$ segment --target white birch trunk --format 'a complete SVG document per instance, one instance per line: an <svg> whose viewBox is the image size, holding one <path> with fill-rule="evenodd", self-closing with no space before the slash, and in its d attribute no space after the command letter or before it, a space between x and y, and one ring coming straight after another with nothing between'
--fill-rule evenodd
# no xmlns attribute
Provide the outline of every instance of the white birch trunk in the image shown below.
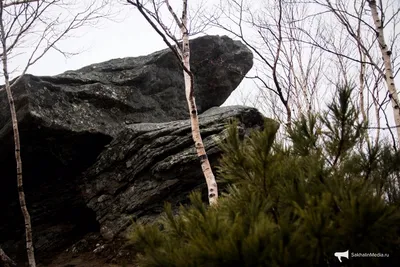
<svg viewBox="0 0 400 267"><path fill-rule="evenodd" d="M194 86L193 76L190 70L190 55L189 36L187 26L187 0L183 0L183 11L181 28L182 36L182 60L183 64L190 73L190 74L185 70L183 70L185 85L185 89L188 107L189 109L191 121L192 135L195 145L196 149L206 181L208 189L208 197L210 205L214 205L217 204L218 196L218 190L216 181L206 152L204 146L200 132L199 123L195 101L194 94Z"/></svg>
<svg viewBox="0 0 400 267"><path fill-rule="evenodd" d="M208 159L200 133L199 123L194 95L194 85L193 74L190 70L190 49L189 42L188 21L187 14L188 2L187 0L183 0L183 8L181 20L173 10L168 0L163 0L176 23L180 28L182 36L182 48L179 47L178 40L172 35L170 31L162 22L158 16L156 20L163 30L163 34L147 14L149 11L145 11L142 4L137 0L135 2L128 0L129 3L137 7L141 13L149 23L163 39L168 46L181 61L183 70L185 89L186 96L191 122L192 137L194 141L197 154L200 160L202 170L206 180L208 191L208 197L210 205L216 205L218 198L218 191L217 184ZM173 47L169 41L168 42L166 35L176 43L176 47Z"/></svg>
<svg viewBox="0 0 400 267"><path fill-rule="evenodd" d="M389 50L385 40L383 26L378 13L376 2L375 0L369 0L368 3L371 10L375 26L376 31L378 36L379 47L381 51L382 57L384 61L385 71L384 70L385 75L385 79L390 96L396 128L397 132L398 142L400 141L400 111L399 100L397 90L395 84L393 70L391 63L391 51Z"/></svg>
<svg viewBox="0 0 400 267"><path fill-rule="evenodd" d="M2 58L1 56L3 71L4 79L5 85L4 85L7 95L9 104L12 123L14 140L15 152L16 165L17 179L17 185L20 205L22 213L24 218L26 239L26 245L29 267L36 267L36 263L35 259L33 243L32 232L31 219L26 204L25 196L23 186L23 177L22 168L21 151L20 140L17 116L13 97L9 77L8 66L8 62L6 33L4 28L3 13L4 11L3 0L0 0L0 32L2 48Z"/></svg>
<svg viewBox="0 0 400 267"><path fill-rule="evenodd" d="M16 167L17 171L17 185L21 210L24 218L25 223L26 245L29 267L36 267L33 243L32 232L31 219L26 204L25 196L23 186L23 177L22 168L21 151L18 124L16 112L7 70L7 64L4 58L7 53L3 53L3 65L5 81L5 87L10 107L13 130L15 150Z"/></svg>

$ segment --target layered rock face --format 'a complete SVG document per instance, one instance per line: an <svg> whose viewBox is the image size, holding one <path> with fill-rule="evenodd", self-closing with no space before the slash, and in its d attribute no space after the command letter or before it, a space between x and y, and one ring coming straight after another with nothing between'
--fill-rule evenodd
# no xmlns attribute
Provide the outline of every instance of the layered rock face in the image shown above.
<svg viewBox="0 0 400 267"><path fill-rule="evenodd" d="M95 211L97 220L101 226L100 232L104 238L111 239L125 229L132 222L132 218L139 218L143 221L150 220L161 212L165 201L177 204L185 201L189 191L204 184L204 178L193 143L190 120L184 120L165 123L150 123L134 124L129 126L115 138L99 156L96 163L83 175L85 183L82 188L88 207ZM215 167L220 151L218 144L226 137L226 127L230 120L235 119L240 120L242 129L260 128L263 124L263 117L256 109L239 106L234 106L214 109L199 117L202 137L211 163Z"/></svg>
<svg viewBox="0 0 400 267"><path fill-rule="evenodd" d="M170 51L167 49L145 56L112 60L50 77L24 76L13 89L20 127L25 192L32 219L35 246L38 257L51 256L76 242L89 232L100 232L103 238L111 240L123 233L129 225L132 216L144 220L152 219L161 212L164 201L175 203L185 201L188 193L195 188L204 186L204 180L192 141L183 81L183 75L178 62ZM191 41L191 63L195 78L195 94L199 110L202 133L213 167L217 162L220 152L216 143L224 137L224 126L231 118L238 118L244 130L263 126L263 116L255 109L240 106L218 108L238 85L252 66L252 54L242 43L221 36L204 36ZM18 201L12 133L8 102L5 91L0 89L0 166L2 183L0 187L0 246L19 261L24 261L24 225Z"/></svg>

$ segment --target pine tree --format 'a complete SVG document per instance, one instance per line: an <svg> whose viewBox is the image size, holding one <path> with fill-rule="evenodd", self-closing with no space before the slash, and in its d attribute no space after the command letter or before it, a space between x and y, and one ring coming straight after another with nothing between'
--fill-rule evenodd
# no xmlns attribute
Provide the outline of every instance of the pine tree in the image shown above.
<svg viewBox="0 0 400 267"><path fill-rule="evenodd" d="M358 114L351 101L351 88L339 87L337 97L322 114L304 116L294 123L288 135L291 141L290 145L273 142L279 125L271 120L265 119L264 128L244 137L240 134L238 122L232 122L228 127L228 138L220 144L223 153L218 170L218 179L228 184L226 193L222 195L218 206L208 207L202 202L200 192L190 194L191 206L181 207L175 216L171 206L167 204L164 215L157 223L150 225L135 224L132 238L139 252L139 266L398 266L397 252L400 248L400 215L398 203L398 188L394 182L399 176L398 155L387 146L380 146L358 150L364 146L365 125L357 122ZM354 253L388 253L390 258L352 258L341 264L333 253L348 250Z"/></svg>

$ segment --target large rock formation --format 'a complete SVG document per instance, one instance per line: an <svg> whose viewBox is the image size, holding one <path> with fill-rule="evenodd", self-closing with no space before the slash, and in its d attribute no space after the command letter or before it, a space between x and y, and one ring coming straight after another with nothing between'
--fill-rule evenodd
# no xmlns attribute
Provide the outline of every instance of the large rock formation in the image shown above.
<svg viewBox="0 0 400 267"><path fill-rule="evenodd" d="M203 180L190 135L190 125L187 116L187 107L184 94L182 72L172 53L167 49L142 57L119 59L97 64L51 77L24 76L13 89L20 127L25 190L33 225L35 246L39 259L65 248L89 232L101 232L104 238L111 239L126 229L131 215L147 220L158 214L165 199L175 203L185 199L188 192L198 186L202 186ZM195 74L196 98L200 111L211 109L201 116L202 131L212 164L215 165L219 152L215 141L223 137L223 125L231 118L239 118L243 127L251 128L262 124L262 115L253 109L243 107L211 108L221 105L240 82L252 65L252 54L243 44L225 37L205 36L191 41L192 53L191 57L192 69ZM0 164L2 183L0 189L0 245L8 254L24 257L23 221L18 202L11 123L5 91L0 89Z"/></svg>
<svg viewBox="0 0 400 267"><path fill-rule="evenodd" d="M187 200L187 192L200 185L204 185L204 177L201 170L191 134L190 120L184 120L165 123L150 123L134 124L130 126L112 141L98 158L97 162L84 174L85 183L82 189L88 206L95 211L97 220L100 224L103 237L107 239L111 239L126 228L132 222L132 218L150 219L162 211L163 205L166 200L175 204ZM259 127L263 126L263 117L256 109L236 106L213 109L199 117L203 140L211 163L215 167L220 151L218 143L224 139L227 125L231 119L239 119L244 129Z"/></svg>

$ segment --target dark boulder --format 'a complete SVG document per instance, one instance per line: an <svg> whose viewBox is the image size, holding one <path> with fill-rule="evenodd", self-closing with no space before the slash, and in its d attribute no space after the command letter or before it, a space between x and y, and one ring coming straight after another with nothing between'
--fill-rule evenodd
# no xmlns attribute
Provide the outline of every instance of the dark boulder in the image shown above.
<svg viewBox="0 0 400 267"><path fill-rule="evenodd" d="M35 246L38 257L56 252L81 238L86 233L99 230L111 216L109 210L102 210L95 200L103 194L99 191L94 191L93 179L99 179L98 184L104 184L103 176L107 173L96 173L93 169L103 167L96 163L99 155L107 156L110 151L106 146L112 147L121 143L134 141L128 138L133 131L140 132L141 138L149 138L143 146L156 147L164 144L161 137L153 136L158 126L164 138L172 138L163 128L187 134L180 126L187 127L187 122L164 123L187 118L188 114L183 85L183 73L172 53L167 49L146 56L112 60L50 77L23 76L13 89L21 137L24 183L28 207L32 218ZM205 36L191 41L192 51L191 59L192 69L195 74L196 98L200 112L222 104L243 78L252 65L252 54L243 44L225 37ZM24 226L18 200L12 130L6 93L0 88L0 166L2 182L0 188L0 245L9 255L24 255ZM162 187L181 188L176 200L185 196L197 183L184 183L176 185L163 160L167 152L176 155L182 150L189 151L191 138L179 145L171 139L172 150L166 150L162 157L155 155L151 160L153 165L165 168L164 173L156 173L157 179L166 179L160 185L159 197L151 185L155 183L150 180L148 192L150 200L138 203L131 213L139 216L148 214L157 201L162 202L171 198ZM181 166L194 166L192 172L200 172L199 166L191 161L186 162L182 158ZM208 127L215 128L215 136L220 130L218 115L214 126L210 120ZM139 180L144 178L148 162L142 162L142 174L136 174ZM118 168L130 163L116 160L108 163ZM120 182L121 190L130 184L125 180ZM160 150L146 151L148 158ZM115 200L120 201L122 195L115 193ZM91 199L85 192L90 188ZM87 175L84 180L82 175L85 170ZM119 212L124 217L128 213ZM236 114L244 112L237 109ZM156 123L152 124L139 124L135 123ZM142 207L144 212L137 211ZM142 127L150 127L147 131Z"/></svg>

